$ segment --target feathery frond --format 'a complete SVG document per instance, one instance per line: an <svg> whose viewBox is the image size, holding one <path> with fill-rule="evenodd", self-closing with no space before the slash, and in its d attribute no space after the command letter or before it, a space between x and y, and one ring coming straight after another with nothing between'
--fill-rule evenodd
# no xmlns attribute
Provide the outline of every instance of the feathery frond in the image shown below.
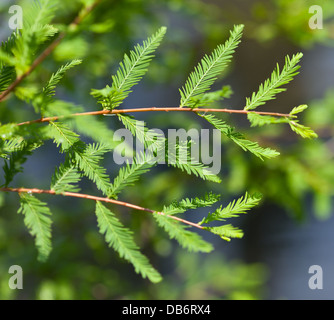
<svg viewBox="0 0 334 320"><path fill-rule="evenodd" d="M247 117L251 124L251 127L262 126L270 124L287 123L289 123L290 119L286 117L276 117L265 115L261 115L254 112L251 112L247 114Z"/></svg>
<svg viewBox="0 0 334 320"><path fill-rule="evenodd" d="M16 59L15 66L17 75L19 76L26 72L35 57L36 52L43 43L55 35L59 31L54 27L50 23L54 16L57 6L57 0L41 0L39 1L34 1L23 8L23 25L21 37L18 37L15 45L12 49L12 52Z"/></svg>
<svg viewBox="0 0 334 320"><path fill-rule="evenodd" d="M108 195L110 190L111 186L110 180L105 168L99 164L102 159L104 154L111 150L105 146L97 144L90 144L83 149L84 150L74 148L71 158L75 160L78 165L79 169L83 171L83 174L96 184L96 187L103 192L104 195Z"/></svg>
<svg viewBox="0 0 334 320"><path fill-rule="evenodd" d="M26 146L23 148L14 152L12 152L7 161L6 159L3 167L5 182L4 186L8 186L13 180L16 174L23 172L23 168L22 165L26 162L28 154L29 155L31 155L32 151L29 145L27 143Z"/></svg>
<svg viewBox="0 0 334 320"><path fill-rule="evenodd" d="M77 143L81 140L79 140L79 135L74 132L68 128L68 126L63 123L50 121L49 124L49 129L48 134L52 139L53 137L54 141L57 145L57 147L61 146L61 152L65 152L67 151Z"/></svg>
<svg viewBox="0 0 334 320"><path fill-rule="evenodd" d="M192 157L190 147L189 141L179 141L179 143L175 145L168 140L168 149L166 153L166 162L169 166L173 166L180 169L190 175L194 175L201 178L201 179L211 181L216 183L220 183L221 179L216 175L211 172L209 167Z"/></svg>
<svg viewBox="0 0 334 320"><path fill-rule="evenodd" d="M51 129L49 133L54 140L57 146L61 145L61 152L65 151L69 153L71 160L75 161L76 164L83 174L96 184L97 188L107 195L111 186L111 184L105 168L99 165L99 163L102 159L104 154L110 151L110 148L104 145L92 144L87 145L80 140L78 135L61 122L50 122Z"/></svg>
<svg viewBox="0 0 334 320"><path fill-rule="evenodd" d="M48 257L52 249L51 240L51 228L52 220L50 219L51 213L46 203L42 202L38 199L32 195L28 194L20 194L20 199L21 205L17 213L22 213L24 216L24 222L29 231L31 235L35 237L35 242L38 249L39 254L38 259L44 262Z"/></svg>
<svg viewBox="0 0 334 320"><path fill-rule="evenodd" d="M157 32L146 40L144 40L142 45L137 44L130 52L130 57L126 54L124 55L124 59L120 64L116 74L112 76L112 87L108 86L101 90L92 90L92 95L97 98L99 103L101 103L104 109L108 109L110 110L120 105L123 100L128 96L131 91L131 88L140 81L147 71L150 62L154 56L154 52L160 44L166 32L166 27L161 27Z"/></svg>
<svg viewBox="0 0 334 320"><path fill-rule="evenodd" d="M139 178L143 174L149 171L152 167L156 165L156 161L152 161L151 157L141 153L134 158L130 165L128 161L125 166L120 169L118 175L114 180L110 189L108 197L113 198L117 198L117 195L125 188L134 184Z"/></svg>
<svg viewBox="0 0 334 320"><path fill-rule="evenodd" d="M50 189L56 192L56 193L69 192L79 192L80 188L78 186L74 185L79 182L81 178L79 173L76 167L67 159L66 161L59 166L59 168L56 168L55 171L54 175L52 176L51 185Z"/></svg>
<svg viewBox="0 0 334 320"><path fill-rule="evenodd" d="M244 234L242 230L230 224L226 224L218 227L205 227L206 230L210 231L210 232L219 236L224 240L229 241L231 241L231 238L242 238Z"/></svg>
<svg viewBox="0 0 334 320"><path fill-rule="evenodd" d="M160 282L162 279L160 274L152 266L146 256L145 256L140 252L138 247L133 240L132 233L129 229L125 228L112 212L98 201L96 203L96 214L100 233L105 235L106 242L116 251L119 253L120 257L130 262L134 266L136 273L140 273L143 278L147 278L154 283Z"/></svg>
<svg viewBox="0 0 334 320"><path fill-rule="evenodd" d="M298 74L297 70L301 67L297 64L299 63L303 55L302 53L298 53L291 58L287 55L285 59L285 64L281 72L278 63L276 69L272 73L270 78L269 78L263 83L259 87L258 92L253 92L252 97L250 98L246 98L246 105L244 110L252 110L259 106L264 104L268 101L274 99L277 94L287 90L281 87L293 80L294 76Z"/></svg>
<svg viewBox="0 0 334 320"><path fill-rule="evenodd" d="M290 121L289 124L292 130L301 136L301 137L306 138L312 139L313 138L317 138L318 136L312 129L301 124L296 120L292 121Z"/></svg>
<svg viewBox="0 0 334 320"><path fill-rule="evenodd" d="M44 88L43 89L43 95L47 97L51 97L55 95L55 90L56 86L61 80L64 76L67 71L76 66L82 63L82 60L78 59L75 59L60 67L57 71L57 72L52 74L51 77Z"/></svg>
<svg viewBox="0 0 334 320"><path fill-rule="evenodd" d="M0 93L6 90L8 87L16 77L15 68L12 66L5 66L0 69Z"/></svg>
<svg viewBox="0 0 334 320"><path fill-rule="evenodd" d="M241 147L244 151L248 151L252 153L256 156L263 160L263 158L269 158L267 159L273 158L279 155L280 153L270 148L266 148L260 147L258 143L251 141L247 139L243 135L227 124L223 121L210 114L208 115L200 115L210 123L217 129L221 131L221 132L235 143Z"/></svg>
<svg viewBox="0 0 334 320"><path fill-rule="evenodd" d="M175 201L169 205L163 207L163 213L167 215L173 215L178 213L182 213L190 209L196 209L196 208L212 206L215 203L220 200L220 195L215 194L211 192L206 194L204 195L206 196L199 198L197 197L189 199L189 198L182 199L180 202Z"/></svg>
<svg viewBox="0 0 334 320"><path fill-rule="evenodd" d="M238 200L234 200L231 202L224 209L222 206L212 213L209 213L207 217L202 220L199 225L203 224L207 224L211 222L218 221L224 221L229 218L237 217L241 214L247 213L250 209L259 204L262 196L257 194L250 196L246 193L244 197L240 197ZM243 234L242 230L231 225L230 223L226 225L216 226L213 227L205 226L204 229L218 235L223 239L229 241L233 238L242 238Z"/></svg>
<svg viewBox="0 0 334 320"><path fill-rule="evenodd" d="M230 86L223 86L222 89L211 92L207 92L194 97L190 99L191 103L190 103L193 108L206 107L208 107L216 102L221 101L226 98L230 98L233 92Z"/></svg>
<svg viewBox="0 0 334 320"><path fill-rule="evenodd" d="M196 233L187 230L187 227L174 220L167 216L158 213L154 213L154 217L160 227L161 227L167 232L171 239L175 239L181 246L191 252L210 252L214 249L211 244L205 241Z"/></svg>
<svg viewBox="0 0 334 320"><path fill-rule="evenodd" d="M145 124L145 122L137 120L130 116L121 114L117 114L118 118L122 123L132 134L135 137L143 144L146 149L154 150L159 147L163 147L166 140L164 136L153 131L148 129Z"/></svg>
<svg viewBox="0 0 334 320"><path fill-rule="evenodd" d="M195 107L194 98L202 94L210 88L220 74L231 60L233 54L240 41L244 25L237 25L231 32L230 38L226 41L224 45L220 45L214 50L210 56L205 55L195 69L190 75L185 84L179 91L181 96L180 107Z"/></svg>
<svg viewBox="0 0 334 320"><path fill-rule="evenodd" d="M200 222L200 224L207 223L214 221L224 221L229 218L237 217L241 214L244 214L252 208L257 205L258 205L262 197L261 195L257 194L250 196L246 192L245 196L240 197L238 200L234 200L227 205L224 209L222 206L212 213L208 213L210 214Z"/></svg>

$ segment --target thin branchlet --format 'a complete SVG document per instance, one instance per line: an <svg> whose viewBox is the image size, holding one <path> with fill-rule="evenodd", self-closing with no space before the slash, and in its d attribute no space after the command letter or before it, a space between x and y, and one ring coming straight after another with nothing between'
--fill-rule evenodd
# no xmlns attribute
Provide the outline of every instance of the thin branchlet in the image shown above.
<svg viewBox="0 0 334 320"><path fill-rule="evenodd" d="M146 208L126 202L108 198L106 197L102 197L79 193L71 192L60 192L59 195L77 198L80 198L104 202L126 207L137 210L152 213L156 213L161 215L165 215L162 211L157 211L147 208ZM0 188L0 192L15 192L19 193L38 194L46 194L55 195L59 194L52 190L47 190L35 188ZM201 229L203 229L203 227L196 223L171 215L166 215L166 216L170 218L191 226Z"/></svg>
<svg viewBox="0 0 334 320"><path fill-rule="evenodd" d="M34 120L22 122L17 124L18 126L25 125L29 125L35 123L40 123L60 120L61 119L74 117L79 116L91 116L98 115L119 114L123 114L145 112L201 112L208 113L206 112L218 113L241 114L256 113L262 115L291 118L294 117L289 114L270 112L249 111L245 110L232 109L200 108L190 108L168 107L148 107L146 108L120 109L94 111L78 113L74 113L70 115L62 116L58 116L46 117Z"/></svg>

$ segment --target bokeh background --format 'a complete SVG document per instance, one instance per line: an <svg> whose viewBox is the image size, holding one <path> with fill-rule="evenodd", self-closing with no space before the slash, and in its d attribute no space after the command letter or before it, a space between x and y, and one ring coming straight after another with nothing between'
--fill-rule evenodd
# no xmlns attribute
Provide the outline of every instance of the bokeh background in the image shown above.
<svg viewBox="0 0 334 320"><path fill-rule="evenodd" d="M40 87L58 67L73 58L83 59L83 63L71 71L57 89L57 97L85 107L87 111L99 108L89 93L92 88L101 88L111 82L110 76L116 69L124 53L163 25L168 27L167 34L145 78L125 101L122 107L177 106L179 99L178 88L182 86L189 73L205 53L212 51L218 44L224 42L234 24L245 24L243 39L225 76L217 82L216 88L230 84L234 94L220 106L242 109L246 99L271 73L277 62L282 65L285 55L304 52L300 73L288 86L288 90L262 108L266 111L289 112L295 105L308 104L309 108L305 113L302 123L313 128L320 137L316 140L302 140L282 124L265 128L250 128L246 118L242 116L224 116L250 138L278 149L282 154L277 159L262 161L245 153L227 141L223 141L221 177L223 181L220 185L205 182L172 169L160 166L141 178L137 185L127 188L120 198L150 208L161 208L163 204L186 197L197 196L211 190L221 194L224 204L247 191L259 191L265 195L261 206L236 222L245 232L244 238L227 243L217 237L202 234L215 245L215 252L208 254L191 254L183 250L159 229L149 215L131 214L128 209L114 208L124 223L135 231L136 241L165 278L160 284L154 284L142 279L108 247L97 230L93 203L89 201L46 196L38 197L48 202L53 213L53 251L47 263L38 262L34 242L24 226L22 217L16 213L19 206L18 197L14 194L1 195L0 222L0 299L334 299L334 219L333 215L334 151L333 129L334 111L334 3L330 1L286 0L185 1L175 0L103 0L75 32L67 36L52 54L22 85L32 89ZM19 174L14 182L15 186L48 188L55 168L62 160L55 145L49 142L35 152L24 165L24 172ZM136 115L136 119L145 120L150 128L202 128L208 126L189 114L147 114ZM3 103L0 109L1 123L25 121L36 117L31 106L13 95ZM70 23L87 0L59 1L59 7L54 22L59 27ZM8 268L15 263L22 266L24 273L24 290L10 290L8 286ZM0 4L0 41L7 39L11 32L8 26L8 6L21 2L3 0ZM323 290L311 290L308 286L310 265L320 265L323 270ZM324 21L323 30L309 28L309 8L316 3L323 8ZM114 130L121 126L113 117L101 117L101 121ZM112 178L118 169L107 156L104 162ZM207 212L199 210L191 217L196 221ZM96 192L88 183L85 190Z"/></svg>

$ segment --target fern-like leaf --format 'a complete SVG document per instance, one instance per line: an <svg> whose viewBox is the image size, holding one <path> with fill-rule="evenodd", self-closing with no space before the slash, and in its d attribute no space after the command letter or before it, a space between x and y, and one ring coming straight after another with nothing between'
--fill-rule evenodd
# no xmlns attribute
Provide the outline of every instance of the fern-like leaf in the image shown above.
<svg viewBox="0 0 334 320"><path fill-rule="evenodd" d="M72 131L67 125L63 123L50 121L48 126L49 128L48 134L52 139L53 137L54 141L57 145L57 147L61 146L61 152L65 152L67 151L80 141L79 139L79 135Z"/></svg>
<svg viewBox="0 0 334 320"><path fill-rule="evenodd" d="M143 174L149 171L152 167L156 165L156 161L152 161L151 157L143 154L138 154L133 160L130 165L128 161L125 166L120 169L118 175L114 180L111 188L108 197L117 198L117 195L126 187L134 184L139 178Z"/></svg>
<svg viewBox="0 0 334 320"><path fill-rule="evenodd" d="M79 182L81 177L76 167L68 160L67 161L59 166L59 168L56 168L55 171L54 175L52 176L51 185L51 190L55 191L56 193L69 192L78 192L81 190L75 184Z"/></svg>
<svg viewBox="0 0 334 320"><path fill-rule="evenodd" d="M237 200L234 200L227 205L224 209L222 206L213 213L209 213L209 215L198 224L208 223L214 221L224 221L229 218L237 217L241 214L247 213L250 209L259 204L261 197L258 193L250 197L246 192L245 196L241 197Z"/></svg>
<svg viewBox="0 0 334 320"><path fill-rule="evenodd" d="M178 168L190 175L194 175L201 178L201 179L211 181L217 183L221 183L221 179L216 175L211 172L209 167L199 161L191 156L190 144L189 141L181 141L176 145L168 141L168 149L166 153L166 163L171 166Z"/></svg>
<svg viewBox="0 0 334 320"><path fill-rule="evenodd" d="M233 54L240 41L244 25L239 25L234 27L230 37L225 43L224 45L220 45L214 50L210 56L205 55L195 69L190 75L185 84L180 91L181 98L180 107L194 107L196 106L194 98L202 94L210 88L220 74L231 60Z"/></svg>
<svg viewBox="0 0 334 320"><path fill-rule="evenodd" d="M182 213L190 209L196 209L196 208L212 206L215 203L220 200L220 195L218 195L213 193L209 193L204 196L205 197L200 198L196 197L191 199L187 198L183 199L179 202L176 201L167 206L164 206L163 210L164 214L168 215L172 215L178 213Z"/></svg>
<svg viewBox="0 0 334 320"><path fill-rule="evenodd" d="M191 252L210 252L213 250L213 246L209 243L203 240L201 236L196 233L189 231L186 226L183 225L171 218L165 215L158 213L154 213L154 217L160 227L161 227L167 232L171 239L175 239L181 246Z"/></svg>
<svg viewBox="0 0 334 320"><path fill-rule="evenodd" d="M106 145L94 144L87 145L80 140L77 134L68 128L65 124L57 122L50 122L51 130L49 130L49 134L54 140L57 146L61 145L61 150L69 152L71 159L83 173L87 177L96 184L97 188L102 191L107 196L112 185L111 184L105 168L99 165L99 163L102 159L104 154L111 150Z"/></svg>
<svg viewBox="0 0 334 320"><path fill-rule="evenodd" d="M136 45L133 50L130 51L130 57L126 54L124 55L124 59L120 64L116 74L112 76L112 87L108 86L101 90L92 90L92 95L97 98L105 109L112 109L118 106L128 96L131 91L131 88L140 81L147 71L150 62L154 56L153 54L162 40L166 32L166 27L161 27L157 32L146 40L144 40L142 45Z"/></svg>
<svg viewBox="0 0 334 320"><path fill-rule="evenodd" d="M22 165L26 162L27 158L27 156L31 155L32 151L31 145L27 143L26 143L24 148L21 149L14 152L10 155L8 160L5 160L4 166L3 166L5 182L4 186L8 186L13 180L16 174L23 172L23 168Z"/></svg>
<svg viewBox="0 0 334 320"><path fill-rule="evenodd" d="M230 86L223 86L222 89L211 92L207 92L200 95L194 97L190 99L191 103L190 104L193 108L197 108L205 106L208 107L216 102L221 101L224 99L228 98L233 94L232 90Z"/></svg>
<svg viewBox="0 0 334 320"><path fill-rule="evenodd" d="M119 114L118 117L125 127L127 129L131 132L133 136L137 138L144 146L145 148L149 148L154 151L156 148L163 147L166 140L164 136L153 131L148 129L145 125L145 122L137 120L132 117L127 115Z"/></svg>
<svg viewBox="0 0 334 320"><path fill-rule="evenodd" d="M230 224L226 224L218 227L206 227L205 229L216 235L220 236L223 240L230 241L231 241L231 238L242 238L244 234L242 230Z"/></svg>
<svg viewBox="0 0 334 320"><path fill-rule="evenodd" d="M216 221L224 221L229 218L237 217L241 214L244 214L259 203L261 199L261 195L257 194L250 196L246 193L244 197L240 197L238 200L234 200L227 205L224 209L222 206L212 213L209 213L208 216L198 223L199 225L206 224ZM244 233L240 229L235 227L230 224L225 224L227 225L215 226L216 227L205 226L204 229L218 235L223 239L229 241L233 238L242 238Z"/></svg>
<svg viewBox="0 0 334 320"><path fill-rule="evenodd" d="M301 136L301 137L306 138L312 139L313 138L317 138L318 136L312 129L301 124L296 120L292 121L290 121L289 124L292 130Z"/></svg>
<svg viewBox="0 0 334 320"><path fill-rule="evenodd" d="M71 158L75 160L78 165L79 169L83 171L84 175L88 177L92 181L95 183L97 188L102 191L105 195L109 194L111 186L110 180L105 168L98 163L102 160L105 153L111 150L105 146L97 144L90 144L82 150L74 148Z"/></svg>
<svg viewBox="0 0 334 320"><path fill-rule="evenodd" d="M31 235L35 237L35 242L38 249L39 254L38 259L44 262L48 257L52 249L51 240L51 227L52 221L50 218L51 213L46 203L42 202L35 197L29 194L20 194L20 199L21 205L17 213L22 213L24 216L24 222L29 231Z"/></svg>
<svg viewBox="0 0 334 320"><path fill-rule="evenodd" d="M64 76L67 71L74 67L78 65L83 61L76 59L62 66L54 73L51 76L45 87L44 87L42 92L39 96L34 99L34 106L36 110L37 111L41 111L43 115L48 105L52 100L52 98L55 94L55 90L56 86L61 80Z"/></svg>
<svg viewBox="0 0 334 320"><path fill-rule="evenodd" d="M100 233L105 235L106 242L116 251L119 253L120 257L130 262L134 266L136 273L140 273L143 278L147 278L154 283L156 283L162 280L161 275L152 266L146 256L143 255L139 250L133 239L132 233L129 229L125 228L112 212L98 201L96 203L96 214Z"/></svg>
<svg viewBox="0 0 334 320"><path fill-rule="evenodd" d="M279 152L270 148L263 148L256 142L251 141L245 138L244 135L238 132L233 128L227 124L223 121L210 114L211 115L202 115L202 117L212 124L215 128L219 130L227 137L242 148L244 151L248 151L263 160L263 158L269 158L267 159L273 158L279 155Z"/></svg>
<svg viewBox="0 0 334 320"><path fill-rule="evenodd" d="M297 70L301 67L297 64L299 63L303 55L302 53L298 53L291 58L287 55L285 59L285 64L281 72L278 63L276 69L272 73L270 78L269 78L263 83L259 87L258 92L253 92L252 97L250 98L246 98L246 105L244 110L252 110L261 105L265 104L266 102L275 98L275 95L281 92L286 91L286 89L281 87L293 80L294 76L298 74Z"/></svg>
<svg viewBox="0 0 334 320"><path fill-rule="evenodd" d="M4 91L5 91L15 78L16 77L15 68L11 66L5 66L0 69L0 93Z"/></svg>
<svg viewBox="0 0 334 320"><path fill-rule="evenodd" d="M41 45L50 38L54 36L59 31L54 27L50 23L54 16L58 4L56 0L40 0L38 1L32 1L26 2L23 8L23 22L22 35L17 38L15 47L11 49L16 59L15 66L18 77L19 76L26 72L34 59L37 51Z"/></svg>
<svg viewBox="0 0 334 320"><path fill-rule="evenodd" d="M269 124L288 123L289 123L290 119L286 117L276 117L265 115L261 115L254 112L251 112L247 114L247 117L250 122L252 127L268 125Z"/></svg>

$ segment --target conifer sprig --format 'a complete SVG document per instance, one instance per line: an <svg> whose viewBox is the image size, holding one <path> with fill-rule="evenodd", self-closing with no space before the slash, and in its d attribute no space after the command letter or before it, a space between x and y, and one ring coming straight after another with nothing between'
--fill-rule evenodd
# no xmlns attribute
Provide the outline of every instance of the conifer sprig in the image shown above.
<svg viewBox="0 0 334 320"><path fill-rule="evenodd" d="M154 56L153 54L162 40L166 32L166 27L161 27L157 32L146 40L144 40L142 45L137 44L134 49L130 51L130 55L125 54L123 60L120 64L116 74L112 76L112 86L107 85L104 89L98 90L94 89L91 93L101 104L104 109L110 110L119 106L122 102L131 92L131 88L140 81L147 71L150 62Z"/></svg>
<svg viewBox="0 0 334 320"><path fill-rule="evenodd" d="M258 91L252 94L251 98L246 98L245 110L253 110L259 106L264 104L268 101L274 99L277 94L287 90L281 87L293 80L294 76L298 74L297 70L301 67L298 65L303 55L301 52L292 56L292 58L286 55L284 67L281 72L278 63L276 69L272 73L270 78L260 85Z"/></svg>
<svg viewBox="0 0 334 320"><path fill-rule="evenodd" d="M131 231L123 226L122 224L110 210L100 203L102 202L96 201L96 213L99 229L101 234L105 234L105 238L107 242L113 249L119 253L120 257L130 262L134 267L136 272L141 274L143 278L147 278L154 283L160 282L162 278L158 271L153 268L146 257L139 251L139 247L135 243Z"/></svg>
<svg viewBox="0 0 334 320"><path fill-rule="evenodd" d="M263 148L256 142L251 141L245 138L244 135L236 131L233 127L229 126L226 122L221 120L217 118L212 115L203 115L201 116L210 123L223 134L230 139L239 146L245 151L249 151L250 152L262 160L265 158L270 159L278 156L279 152L270 148Z"/></svg>
<svg viewBox="0 0 334 320"><path fill-rule="evenodd" d="M224 45L218 45L211 55L205 55L189 76L184 86L179 90L181 95L180 108L185 107L195 107L197 102L196 98L206 92L210 88L217 78L219 74L223 71L229 62L231 61L232 55L240 42L244 25L236 25L231 33L230 38L226 41Z"/></svg>
<svg viewBox="0 0 334 320"><path fill-rule="evenodd" d="M241 214L244 214L259 203L262 197L261 195L257 194L250 196L246 192L245 196L241 197L237 200L234 200L225 207L220 206L215 212L211 213L199 223L199 225L206 224L216 221L224 221L230 218L237 217ZM209 226L205 226L204 229L218 235L223 239L229 241L233 238L243 238L243 233L240 229L235 227L230 224L226 224L224 225L211 227Z"/></svg>
<svg viewBox="0 0 334 320"><path fill-rule="evenodd" d="M132 89L143 77L155 52L166 33L166 27L161 28L141 44L136 45L120 64L111 84L100 90L92 90L91 94L102 104L103 110L83 112L85 108L54 99L56 87L67 71L82 61L74 60L61 67L51 77L40 94L31 93L28 100L41 115L40 119L18 123L0 124L0 155L4 160L4 183L0 189L3 192L17 192L20 196L21 207L18 211L24 215L24 222L30 233L34 236L40 259L45 260L51 251L51 213L46 204L32 194L58 195L95 201L98 228L108 244L123 258L132 264L136 272L153 282L161 281L161 275L153 267L134 241L132 231L125 227L112 211L105 204L127 207L128 209L151 213L159 226L165 230L170 238L175 240L185 249L195 252L210 252L214 247L199 234L192 231L191 227L202 233L206 231L219 235L222 239L241 238L244 233L238 228L221 222L246 213L260 202L260 195L242 197L212 211L198 223L188 219L189 211L213 206L220 200L220 196L209 192L203 197L184 198L165 206L159 211L116 199L122 191L136 182L161 160L166 165L175 167L189 174L212 182L221 183L220 176L212 174L207 166L191 156L190 150L191 142L187 140L170 143L163 135L147 128L145 124L127 114L138 112L195 112L244 150L250 152L261 159L278 157L278 152L270 148L261 147L258 143L249 140L226 122L208 113L233 113L247 115L253 127L276 123L289 123L293 131L306 138L317 137L313 130L301 124L296 115L305 110L305 104L295 108L288 114L254 111L256 107L275 97L277 93L284 91L282 86L291 81L297 72L301 54L286 58L282 71L277 67L272 74L252 97L246 99L246 106L243 110L210 108L205 107L228 97L231 93L229 86L213 92L207 92L227 65L240 41L243 25L234 27L229 39L200 61L180 91L181 101L178 107L154 107L130 109L116 109L130 93ZM49 38L54 36L57 30L50 24L55 8L49 8L55 0L43 0L40 7L35 5L30 12L37 12L36 19L27 19L27 32L13 36L0 48L0 102L52 52L65 35L64 31L34 60L34 55ZM51 179L50 190L8 187L17 173L23 171L23 164L28 156L48 139L53 140L66 160L56 168ZM133 162L125 164L119 171L112 182L103 163L106 154L114 151L113 131L103 122L85 116L115 114L126 129L144 145L143 153L133 153ZM92 181L104 197L80 193L79 184L83 176ZM82 12L71 25L77 26L99 1L95 1ZM94 142L84 143L82 136L91 138ZM39 39L34 39L35 35L40 35Z"/></svg>
<svg viewBox="0 0 334 320"><path fill-rule="evenodd" d="M29 231L31 235L35 237L35 242L38 249L39 254L38 256L39 260L44 261L47 259L52 249L51 238L51 227L52 221L50 217L51 213L46 203L42 202L38 199L32 195L28 193L20 193L20 199L21 205L17 213L22 213L24 216L24 222Z"/></svg>
<svg viewBox="0 0 334 320"><path fill-rule="evenodd" d="M0 102L4 100L16 87L20 85L22 81L32 73L54 50L66 36L66 31L59 33L59 34L29 66L26 64L31 61L26 59L26 54L22 54L22 55L18 61L18 65L14 65L21 70L15 79L0 95ZM51 11L41 15L40 12L38 13L39 17L39 21L46 23L43 28L44 30L44 40L51 36L55 34L57 30L53 28L48 24L52 18L52 15L49 15L57 8L53 6L52 0L43 0L42 5L50 5ZM84 8L73 21L70 25L70 29L75 27L79 25L89 14L102 0L95 0L94 2ZM22 42L22 45L25 47L26 53L29 48L26 44L28 42ZM41 7L35 6L35 9L42 11ZM14 54L16 49L13 46ZM35 14L31 14L32 18ZM16 44L16 40L12 42ZM3 47L1 45L1 50ZM21 55L19 52L19 56Z"/></svg>

